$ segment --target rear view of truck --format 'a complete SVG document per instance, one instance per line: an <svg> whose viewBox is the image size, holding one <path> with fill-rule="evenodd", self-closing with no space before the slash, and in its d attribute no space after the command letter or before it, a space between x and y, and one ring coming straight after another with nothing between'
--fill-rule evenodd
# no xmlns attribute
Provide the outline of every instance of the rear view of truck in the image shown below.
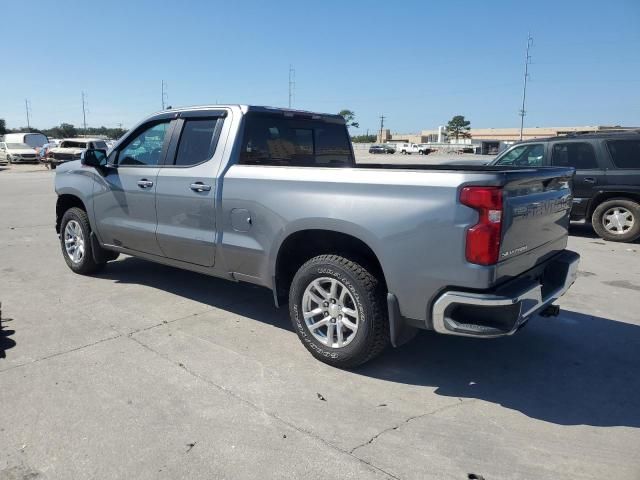
<svg viewBox="0 0 640 480"><path fill-rule="evenodd" d="M433 329L444 334L485 337L494 337L512 334L536 313L557 314L557 308L550 305L575 282L579 255L566 249L570 211L572 200L569 184L572 173L571 169L539 168L517 171L504 171L497 176L505 182L502 186L480 185L465 185L460 189L459 202L477 213L477 222L465 231L465 258L472 272L478 272L477 285L485 285L487 289L448 288L436 298L431 309Z"/></svg>

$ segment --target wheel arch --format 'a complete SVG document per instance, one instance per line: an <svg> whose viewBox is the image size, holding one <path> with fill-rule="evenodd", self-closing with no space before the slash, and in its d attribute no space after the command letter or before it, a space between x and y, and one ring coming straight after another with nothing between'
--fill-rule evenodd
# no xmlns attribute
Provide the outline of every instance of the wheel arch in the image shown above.
<svg viewBox="0 0 640 480"><path fill-rule="evenodd" d="M88 211L83 200L75 193L63 193L58 196L56 203L56 231L59 235L62 218L65 212L71 208L76 207L80 208L88 213Z"/></svg>
<svg viewBox="0 0 640 480"><path fill-rule="evenodd" d="M640 204L640 191L634 192L619 190L612 191L604 191L598 192L590 202L588 208L586 218L590 221L597 207L604 202L613 199L621 199L634 201Z"/></svg>
<svg viewBox="0 0 640 480"><path fill-rule="evenodd" d="M309 259L322 254L333 254L340 255L367 266L383 283L386 290L387 286L381 261L372 246L360 236L335 229L321 228L305 228L291 232L280 242L272 262L272 272L274 297L278 306L286 303L291 283L296 272Z"/></svg>

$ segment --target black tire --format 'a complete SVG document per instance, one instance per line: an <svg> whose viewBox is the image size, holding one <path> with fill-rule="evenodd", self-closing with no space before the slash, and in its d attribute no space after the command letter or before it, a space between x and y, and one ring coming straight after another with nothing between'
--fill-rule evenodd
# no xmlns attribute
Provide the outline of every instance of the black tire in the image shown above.
<svg viewBox="0 0 640 480"><path fill-rule="evenodd" d="M380 281L365 267L346 258L336 255L321 255L309 260L299 269L294 278L290 289L289 306L292 323L302 343L316 359L333 366L345 369L354 368L376 357L385 349L389 342L389 329L384 288ZM338 280L346 287L360 316L357 329L351 342L342 347L331 348L313 336L303 317L303 294L312 281L320 278L330 278Z"/></svg>
<svg viewBox="0 0 640 480"><path fill-rule="evenodd" d="M62 217L60 231L60 240L62 252L65 261L72 271L79 274L86 275L98 272L105 266L106 262L96 262L94 259L91 241L90 242L91 229L88 217L85 211L77 207L73 207L66 211ZM77 263L70 256L65 246L65 234L67 226L71 221L75 221L79 226L82 232L84 253Z"/></svg>
<svg viewBox="0 0 640 480"><path fill-rule="evenodd" d="M624 242L632 242L640 237L640 205L635 201L625 198L614 198L603 202L597 206L592 215L592 224L595 231L601 238L609 241ZM632 226L622 233L617 233L607 230L605 226L606 222L606 213L615 208L624 209L629 213L633 222Z"/></svg>

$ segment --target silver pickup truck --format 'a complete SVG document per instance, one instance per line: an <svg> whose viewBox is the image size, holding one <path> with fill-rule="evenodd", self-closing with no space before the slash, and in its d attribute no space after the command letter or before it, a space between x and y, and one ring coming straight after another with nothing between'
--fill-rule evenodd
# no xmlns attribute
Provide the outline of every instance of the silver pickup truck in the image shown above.
<svg viewBox="0 0 640 480"><path fill-rule="evenodd" d="M575 282L579 255L566 249L573 168L529 168L456 166L376 165L356 164L347 130L341 116L253 106L226 105L187 108L156 113L130 130L107 155L104 150L87 149L81 160L62 164L56 174L56 226L66 264L77 274L94 274L121 253L234 281L249 282L272 289L276 307L288 303L293 327L310 354L329 364L344 368L356 367L377 355L390 343L396 347L410 339L419 328L446 334L490 338L513 334L536 313L553 314L558 309L551 304Z"/></svg>

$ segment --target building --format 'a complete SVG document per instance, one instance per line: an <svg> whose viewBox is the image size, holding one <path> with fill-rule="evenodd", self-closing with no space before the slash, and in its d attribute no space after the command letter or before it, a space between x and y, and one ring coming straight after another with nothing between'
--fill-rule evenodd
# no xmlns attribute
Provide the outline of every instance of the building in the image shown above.
<svg viewBox="0 0 640 480"><path fill-rule="evenodd" d="M407 142L419 144L424 143L447 143L470 144L474 145L478 153L489 154L496 154L505 147L520 140L520 128L470 128L470 139L458 139L457 143L454 138L447 138L444 127L440 126L437 130L423 130L419 133L399 133L383 130L382 135L378 134L378 142ZM612 131L637 130L639 127L599 126L572 126L568 127L528 127L523 129L522 140L528 140L539 138L571 134L594 133Z"/></svg>

